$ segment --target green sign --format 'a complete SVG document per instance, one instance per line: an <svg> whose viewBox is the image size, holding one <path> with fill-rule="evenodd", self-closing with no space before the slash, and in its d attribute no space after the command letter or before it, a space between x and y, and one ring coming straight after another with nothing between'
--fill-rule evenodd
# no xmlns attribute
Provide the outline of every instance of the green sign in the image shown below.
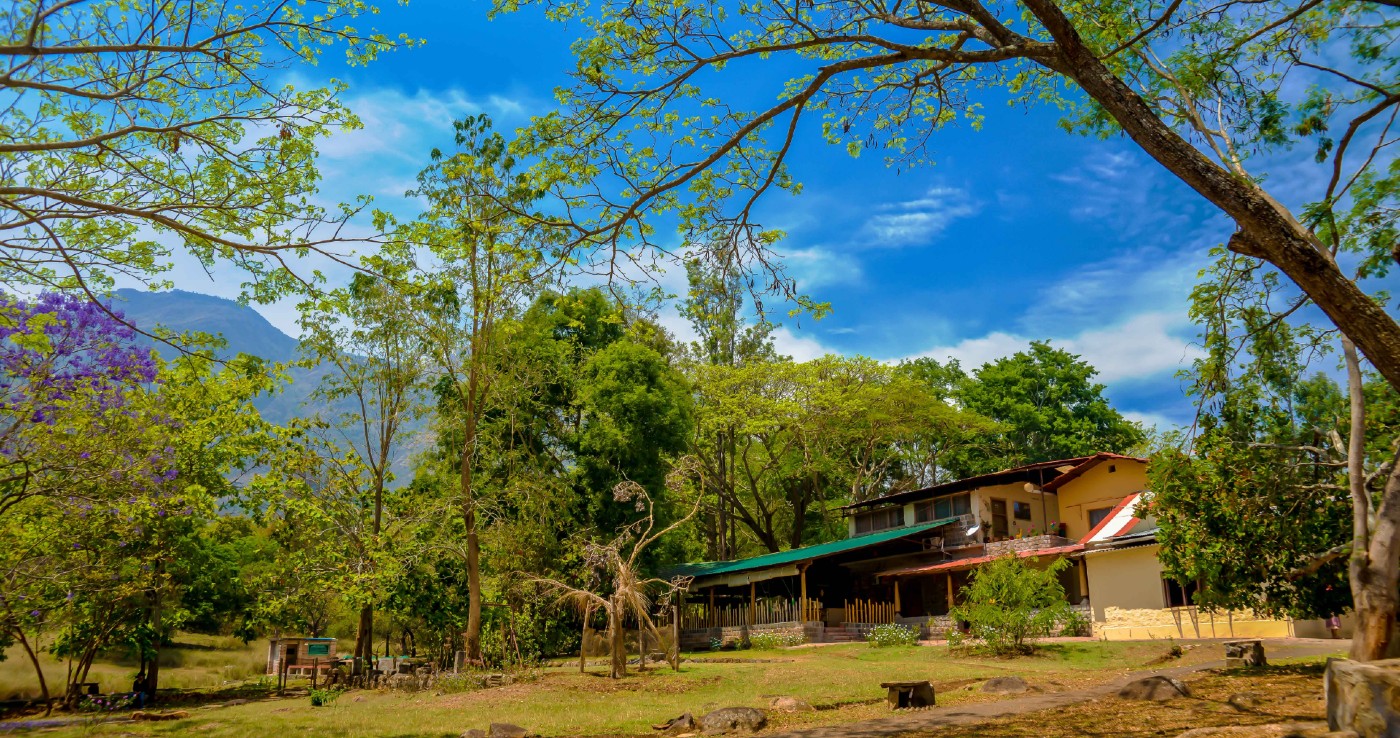
<svg viewBox="0 0 1400 738"><path fill-rule="evenodd" d="M329 656L331 644L329 643L310 643L307 645L306 654L309 656Z"/></svg>

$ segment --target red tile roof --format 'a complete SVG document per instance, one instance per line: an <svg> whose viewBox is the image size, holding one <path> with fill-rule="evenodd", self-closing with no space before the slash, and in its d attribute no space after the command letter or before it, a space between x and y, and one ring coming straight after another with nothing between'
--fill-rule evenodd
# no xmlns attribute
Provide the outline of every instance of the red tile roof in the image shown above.
<svg viewBox="0 0 1400 738"><path fill-rule="evenodd" d="M964 569L995 560L998 556L980 556L947 561L936 564L884 571L876 575L881 577L892 576L923 575ZM1066 554L1081 551L1086 547L1081 543L1055 547L1016 552L1017 558L1025 558Z"/></svg>

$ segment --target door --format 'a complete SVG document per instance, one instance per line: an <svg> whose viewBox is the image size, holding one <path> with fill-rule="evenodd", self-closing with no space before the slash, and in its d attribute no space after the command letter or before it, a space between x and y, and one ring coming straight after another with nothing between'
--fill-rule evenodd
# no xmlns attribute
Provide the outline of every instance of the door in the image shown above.
<svg viewBox="0 0 1400 738"><path fill-rule="evenodd" d="M993 499L990 500L992 516L992 529L991 533L993 540L998 540L1003 539L1009 536L1009 527L1007 511L1007 503L1005 499Z"/></svg>

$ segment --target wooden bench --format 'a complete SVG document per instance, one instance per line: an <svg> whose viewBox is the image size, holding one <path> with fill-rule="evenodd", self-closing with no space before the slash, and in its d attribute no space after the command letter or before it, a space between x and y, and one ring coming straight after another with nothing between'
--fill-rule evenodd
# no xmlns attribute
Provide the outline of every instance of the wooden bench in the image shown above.
<svg viewBox="0 0 1400 738"><path fill-rule="evenodd" d="M881 687L887 689L887 701L892 709L901 709L927 707L935 706L935 694L932 684L927 681L906 681L902 682L882 682Z"/></svg>
<svg viewBox="0 0 1400 738"><path fill-rule="evenodd" d="M1239 640L1224 641L1226 668L1239 668L1262 667L1267 665L1263 645L1261 639L1237 639Z"/></svg>

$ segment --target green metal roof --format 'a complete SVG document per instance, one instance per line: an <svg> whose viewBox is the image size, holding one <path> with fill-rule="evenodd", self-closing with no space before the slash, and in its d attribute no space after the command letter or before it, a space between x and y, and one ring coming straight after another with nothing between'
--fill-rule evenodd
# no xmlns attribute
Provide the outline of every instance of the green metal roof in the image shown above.
<svg viewBox="0 0 1400 738"><path fill-rule="evenodd" d="M683 576L704 577L729 574L792 564L855 550L929 531L958 520L957 516L907 527L902 527L842 540L784 551L734 561L686 563L674 567L666 573L670 576Z"/></svg>

